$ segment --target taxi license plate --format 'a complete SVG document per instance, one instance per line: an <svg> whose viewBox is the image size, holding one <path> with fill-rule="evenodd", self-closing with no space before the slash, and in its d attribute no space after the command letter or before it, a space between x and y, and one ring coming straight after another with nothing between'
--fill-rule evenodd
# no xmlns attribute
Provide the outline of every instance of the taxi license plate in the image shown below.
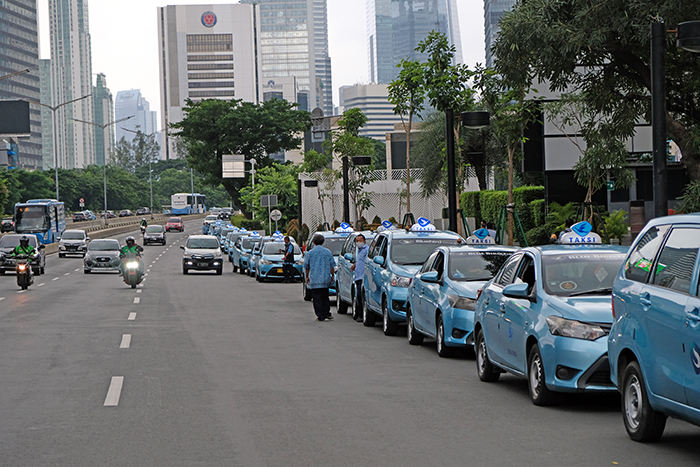
<svg viewBox="0 0 700 467"><path fill-rule="evenodd" d="M283 269L281 268L277 268L276 272L279 273L283 273Z"/></svg>

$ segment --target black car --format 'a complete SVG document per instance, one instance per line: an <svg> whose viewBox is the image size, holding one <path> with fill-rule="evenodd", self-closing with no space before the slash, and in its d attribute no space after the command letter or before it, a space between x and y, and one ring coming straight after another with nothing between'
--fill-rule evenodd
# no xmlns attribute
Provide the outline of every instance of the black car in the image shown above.
<svg viewBox="0 0 700 467"><path fill-rule="evenodd" d="M145 229L143 236L143 244L147 245L151 243L159 243L166 246L166 239L165 230L162 225L148 225Z"/></svg>
<svg viewBox="0 0 700 467"><path fill-rule="evenodd" d="M88 216L84 213L82 212L78 212L73 215L73 222L76 222L85 221L89 220Z"/></svg>
<svg viewBox="0 0 700 467"><path fill-rule="evenodd" d="M3 219L0 225L0 232L10 232L14 231L14 227L15 225L13 219L9 218L5 219Z"/></svg>
<svg viewBox="0 0 700 467"><path fill-rule="evenodd" d="M121 210L118 215L120 217L127 217L135 215L133 213L133 212L127 209L123 209L125 210Z"/></svg>
<svg viewBox="0 0 700 467"><path fill-rule="evenodd" d="M13 261L8 261L9 257L12 253L16 246L20 245L20 240L25 234L9 234L0 238L0 252L5 256L5 260L0 260L0 275L5 274L6 271L13 272L15 271L15 266ZM45 273L45 256L44 245L39 243L35 235L28 234L29 244L35 248L40 253L37 259L31 261L32 268L35 275L39 275Z"/></svg>

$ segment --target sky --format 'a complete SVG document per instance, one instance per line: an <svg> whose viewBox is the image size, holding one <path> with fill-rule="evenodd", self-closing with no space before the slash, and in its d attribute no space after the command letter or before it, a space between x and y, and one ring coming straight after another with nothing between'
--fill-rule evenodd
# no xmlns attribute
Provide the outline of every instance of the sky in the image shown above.
<svg viewBox="0 0 700 467"><path fill-rule="evenodd" d="M212 4L211 0L89 0L89 24L91 37L93 82L97 73L105 73L108 88L116 99L117 92L132 89L139 89L150 105L151 110L157 110L160 123L160 102L157 27L157 7L180 4ZM367 83L369 79L366 36L365 0L327 0L328 8L329 53L331 58L334 104L338 105L338 90L340 86ZM464 62L472 68L478 63L484 63L484 17L482 0L457 0ZM50 58L50 41L48 21L48 0L39 0L40 58Z"/></svg>

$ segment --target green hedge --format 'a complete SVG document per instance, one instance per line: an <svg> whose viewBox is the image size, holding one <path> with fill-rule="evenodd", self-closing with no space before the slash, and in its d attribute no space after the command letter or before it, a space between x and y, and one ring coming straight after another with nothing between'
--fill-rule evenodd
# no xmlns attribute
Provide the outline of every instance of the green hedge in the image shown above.
<svg viewBox="0 0 700 467"><path fill-rule="evenodd" d="M545 203L544 199L537 199L530 202L529 206L534 224L534 226L539 226L544 225L545 221Z"/></svg>
<svg viewBox="0 0 700 467"><path fill-rule="evenodd" d="M474 217L478 226L482 220L496 224L502 208L507 202L507 191L482 190L482 191L463 193L460 200L462 209L467 217ZM544 223L544 186L527 186L514 189L513 199L524 230L529 230Z"/></svg>

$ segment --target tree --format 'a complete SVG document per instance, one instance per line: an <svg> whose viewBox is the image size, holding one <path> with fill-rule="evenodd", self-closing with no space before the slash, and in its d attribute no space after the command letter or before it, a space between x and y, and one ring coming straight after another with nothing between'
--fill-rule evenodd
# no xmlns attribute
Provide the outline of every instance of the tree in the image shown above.
<svg viewBox="0 0 700 467"><path fill-rule="evenodd" d="M299 170L297 166L274 163L270 166L262 167L256 174L255 190L250 185L241 189L241 200L248 206L253 206L256 218L264 220L268 218L268 208L260 206L260 197L264 195L277 195L278 203L277 209L282 212L281 224L285 225L289 220L298 217L298 203L297 182Z"/></svg>
<svg viewBox="0 0 700 467"><path fill-rule="evenodd" d="M307 173L320 172L321 175L317 181L317 193L321 206L323 221L328 222L325 210L325 200L331 197L328 192L329 187L328 182L324 183L326 189L322 191L321 186L321 182L331 179L334 185L336 181L340 178L340 174L336 171L330 168L331 162L331 158L324 154L318 152L313 149L304 153L304 160L300 170Z"/></svg>
<svg viewBox="0 0 700 467"><path fill-rule="evenodd" d="M149 162L153 163L158 159L160 152L160 147L155 138L155 134L147 135L139 131L130 142L123 136L117 144L111 158L111 163L128 171L134 173L137 169L148 166Z"/></svg>
<svg viewBox="0 0 700 467"><path fill-rule="evenodd" d="M170 126L186 144L188 165L204 176L204 181L211 186L223 185L236 203L239 198L239 189L249 184L248 179L222 179L222 155L227 154L242 154L248 159L254 157L258 162L258 169L271 165L272 161L267 155L299 147L303 138L303 133L311 128L310 113L294 109L298 104L289 103L285 100L273 99L260 104L256 104L235 99L230 101L207 99L196 102L188 99L184 109L185 117L179 122Z"/></svg>
<svg viewBox="0 0 700 467"><path fill-rule="evenodd" d="M410 173L410 136L414 115L419 114L423 109L423 102L425 98L424 77L424 71L421 63L417 60L412 60L402 59L398 66L400 70L397 78L389 84L388 88L389 94L389 102L394 105L393 110L394 114L399 115L406 135L406 166L407 170L406 187L406 204L407 212L411 212L410 199L410 184L411 180Z"/></svg>
<svg viewBox="0 0 700 467"><path fill-rule="evenodd" d="M386 159L386 142L371 138L364 137L369 140L373 146L374 150L372 154L372 165L375 170L384 170L387 168Z"/></svg>
<svg viewBox="0 0 700 467"><path fill-rule="evenodd" d="M623 140L631 136L640 118L650 122L651 73L650 68L650 23L662 17L668 30L675 29L679 22L700 19L700 2L681 0L590 0L570 2L555 0L531 0L520 3L500 21L500 33L492 49L496 57L495 67L505 78L509 87L526 88L538 82L547 82L551 90L581 93L591 109L613 121L617 139ZM667 109L666 121L668 134L679 146L683 155L682 161L692 179L700 179L700 57L676 48L673 35L668 34L665 58L666 65Z"/></svg>

